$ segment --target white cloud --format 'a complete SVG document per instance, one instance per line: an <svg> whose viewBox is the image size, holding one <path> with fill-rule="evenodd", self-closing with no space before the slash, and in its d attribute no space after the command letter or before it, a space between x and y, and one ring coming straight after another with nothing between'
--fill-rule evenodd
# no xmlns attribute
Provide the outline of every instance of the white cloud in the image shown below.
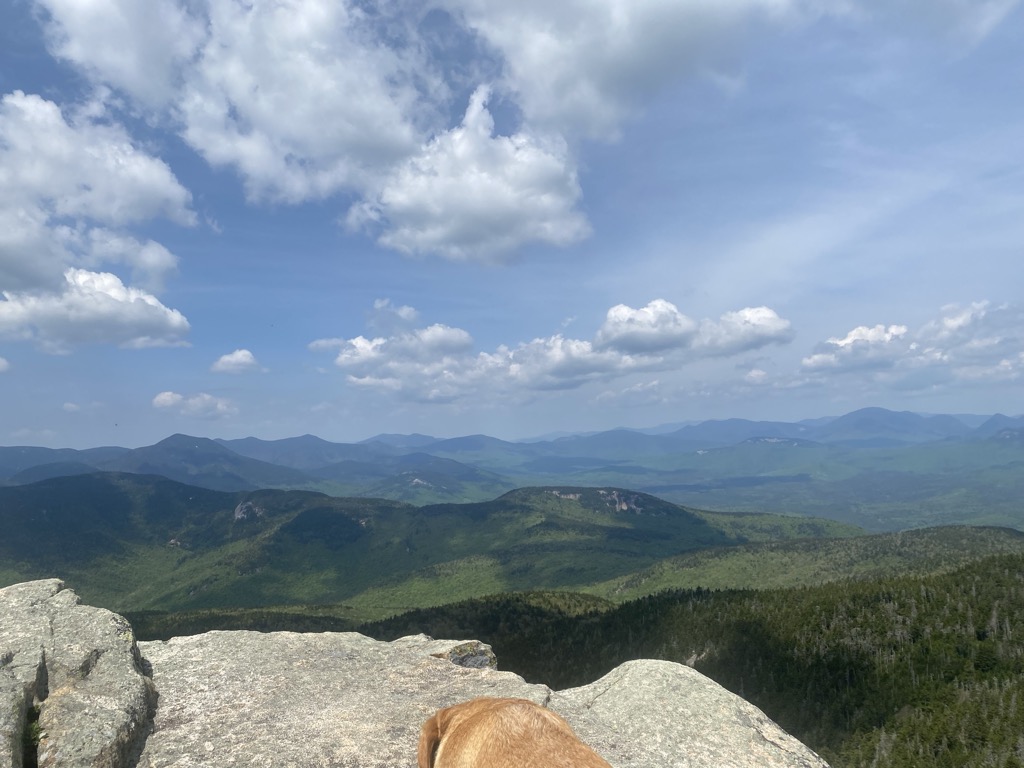
<svg viewBox="0 0 1024 768"><path fill-rule="evenodd" d="M168 275L176 271L178 264L177 257L162 245L151 240L141 242L130 236L100 228L90 229L82 244L82 261L90 265L95 265L123 263L129 266L134 281L143 287L156 291L161 290Z"/></svg>
<svg viewBox="0 0 1024 768"><path fill-rule="evenodd" d="M179 183L166 163L140 150L133 142L123 127L105 121L103 115L75 114L68 121L57 105L38 96L15 91L0 98L0 206L7 209L28 203L54 217L96 221L109 225L119 225L162 217L187 225L195 224L195 215L190 209L191 196Z"/></svg>
<svg viewBox="0 0 1024 768"><path fill-rule="evenodd" d="M42 288L59 289L63 282L63 270L72 260L72 255L62 243L64 231L49 226L46 212L30 205L16 207L0 204L0 287L13 290ZM0 174L2 174L3 153L0 149Z"/></svg>
<svg viewBox="0 0 1024 768"><path fill-rule="evenodd" d="M153 399L152 403L154 407L161 408L169 408L176 407L183 403L185 398L180 394L170 391L164 391L156 395Z"/></svg>
<svg viewBox="0 0 1024 768"><path fill-rule="evenodd" d="M1024 306L1006 305L993 308L986 302L977 302L966 306L950 305L943 307L939 316L912 332L905 325L858 326L842 337L833 337L819 345L813 353L803 359L803 369L812 374L860 374L878 378L896 386L930 387L941 386L953 381L1016 380L1024 374Z"/></svg>
<svg viewBox="0 0 1024 768"><path fill-rule="evenodd" d="M231 416L238 413L238 408L229 400L204 393L188 396L171 391L164 391L156 395L151 402L155 408L174 410L184 416L213 419Z"/></svg>
<svg viewBox="0 0 1024 768"><path fill-rule="evenodd" d="M125 91L142 104L153 107L167 103L176 87L182 65L192 58L204 35L202 21L191 16L186 7L172 0L147 0L146 4L127 0L94 0L88 3L77 0L36 0L48 13L46 28L50 50L57 56L77 65L98 81L105 82Z"/></svg>
<svg viewBox="0 0 1024 768"><path fill-rule="evenodd" d="M850 331L845 337L828 339L830 343L841 348L850 347L860 343L869 344L887 344L904 336L907 332L907 327L900 325L891 325L887 327L879 324L873 327L859 326Z"/></svg>
<svg viewBox="0 0 1024 768"><path fill-rule="evenodd" d="M374 300L373 309L367 320L367 327L376 332L391 335L404 331L412 330L419 317L418 311L409 305L395 306L389 298Z"/></svg>
<svg viewBox="0 0 1024 768"><path fill-rule="evenodd" d="M238 349L222 356L212 364L211 371L221 373L237 374L260 369L260 365L252 352L247 349Z"/></svg>
<svg viewBox="0 0 1024 768"><path fill-rule="evenodd" d="M556 3L539 0L523 0L514 4L474 0L450 0L445 4L462 17L469 26L502 53L506 66L507 88L517 96L528 121L573 136L608 138L616 135L622 122L662 87L680 76L712 70L721 63L723 53L750 25L764 19L791 18L803 6L812 5L798 0L738 0L726 3L709 0L636 0L626 3L609 0L566 0Z"/></svg>
<svg viewBox="0 0 1024 768"><path fill-rule="evenodd" d="M536 392L577 388L589 382L614 380L634 373L674 369L701 358L729 355L772 343L789 341L789 323L765 307L724 314L720 321L693 322L668 301L657 299L640 310L619 304L610 310L594 341L570 338L560 334L518 343L513 347L503 345L491 352L475 352L471 335L461 329L438 324L388 337L325 338L310 343L310 350L335 352L335 364L346 373L349 383L363 387L394 392L413 400L447 402L469 397L527 397Z"/></svg>
<svg viewBox="0 0 1024 768"><path fill-rule="evenodd" d="M558 134L542 137L524 127L510 136L493 136L493 121L485 106L486 88L477 90L462 125L446 131L452 86L442 74L446 65L430 55L430 41L421 37L415 23L424 10L401 4L376 6L371 13L355 2L313 0L242 4L229 0L210 0L189 4L161 0L153 9L163 26L125 0L83 4L60 0L40 0L51 14L47 23L51 50L80 67L96 82L114 87L149 110L156 110L210 165L234 167L241 176L249 197L297 203L343 193L364 197L349 209L348 222L355 227L371 225L381 245L408 253L436 253L449 258L486 260L500 257L531 241L565 246L589 234L587 221L575 208L581 193L566 143Z"/></svg>
<svg viewBox="0 0 1024 768"><path fill-rule="evenodd" d="M621 125L669 83L687 76L710 75L714 82L735 83L736 77L730 70L734 53L763 25L789 26L810 23L824 15L841 17L862 25L880 17L893 21L901 35L922 29L974 45L990 33L1018 4L1020 0L898 0L892 3L871 3L866 0L735 0L726 3L713 0L565 0L555 3L544 0L521 0L515 3L497 3L486 0L445 0L445 5L502 55L505 67L505 87L516 96L528 122L572 136L616 137Z"/></svg>
<svg viewBox="0 0 1024 768"><path fill-rule="evenodd" d="M493 136L494 121L486 105L490 90L480 86L473 95L461 125L434 138L385 180L380 190L370 200L351 207L346 221L351 228L383 226L377 242L408 254L435 253L456 260L486 259L507 254L532 241L564 246L584 238L591 232L585 218L575 207L582 193L565 143L558 139L543 140L524 131L510 136Z"/></svg>
<svg viewBox="0 0 1024 768"><path fill-rule="evenodd" d="M834 336L818 347L818 351L802 360L806 369L832 368L872 368L889 366L902 356L908 348L908 344L902 341L907 333L907 327L900 325L886 326L879 324L872 327L860 326L853 329L841 338Z"/></svg>
<svg viewBox="0 0 1024 768"><path fill-rule="evenodd" d="M365 13L354 3L319 0L242 4L228 0L210 0L206 4L209 32L194 65L185 72L185 84L174 107L183 122L182 136L213 165L232 165L242 173L249 195L294 202L325 197L340 190L358 188L417 149L419 113L431 111L420 99L416 82L431 79L429 67L421 61L415 46L388 45L370 13ZM397 22L390 32L401 32Z"/></svg>
<svg viewBox="0 0 1024 768"><path fill-rule="evenodd" d="M174 128L210 164L238 169L250 196L297 203L361 187L416 150L426 124L434 125L441 115L437 101L444 98L448 88L435 77L421 53L422 42L408 37L419 12L403 7L380 6L367 13L357 3L328 0L284 0L275 3L202 0L198 2L110 0L82 3L71 0L36 0L49 12L45 23L50 49L57 56L74 63L95 82L113 87Z"/></svg>
<svg viewBox="0 0 1024 768"><path fill-rule="evenodd" d="M4 299L0 304L0 333L8 337L33 340L50 351L66 351L76 343L107 342L136 347L179 344L189 325L180 313L161 304L152 293L176 267L176 258L163 246L151 240L142 242L118 228L162 216L185 226L194 223L189 193L180 185L166 164L136 147L123 128L83 109L66 117L55 103L17 91L0 98L0 286ZM110 271L95 271L109 265L125 265L146 290L126 285Z"/></svg>
<svg viewBox="0 0 1024 768"><path fill-rule="evenodd" d="M600 346L613 347L620 350L642 353L655 352L690 343L698 331L698 324L684 315L671 303L658 298L639 310L623 304L617 305L608 310L605 322L598 331L597 342Z"/></svg>
<svg viewBox="0 0 1024 768"><path fill-rule="evenodd" d="M782 318L773 310L765 306L744 308L738 311L725 313L717 321L705 320L701 321L696 348L712 356L726 356L759 348L771 344L786 343L792 339L791 322Z"/></svg>
<svg viewBox="0 0 1024 768"><path fill-rule="evenodd" d="M369 378L378 381L399 380L404 376L421 378L425 375L446 374L446 368L464 368L463 356L472 349L472 339L466 331L438 324L386 338L380 337L369 339L361 336L350 339L324 339L313 342L309 347L315 351L337 349L335 363L355 379Z"/></svg>
<svg viewBox="0 0 1024 768"><path fill-rule="evenodd" d="M127 263L149 281L158 282L175 264L174 256L154 242L140 243L127 235L106 229L162 216L182 224L194 223L189 193L179 184L166 164L136 148L123 128L79 114L67 119L55 103L17 91L0 98L0 287L9 290L61 288L65 269L71 265L95 266L103 262Z"/></svg>
<svg viewBox="0 0 1024 768"><path fill-rule="evenodd" d="M740 81L731 58L763 25L808 24L825 15L847 17L854 24L872 24L896 14L900 28L962 29L969 40L980 40L1004 19L1018 0L898 0L892 12L860 0L634 0L524 0L512 4L485 0L446 0L431 7L404 1L368 4L352 0L282 0L273 3L230 0L154 0L143 7L131 0L35 0L47 12L44 22L51 51L101 85L131 99L128 108L174 130L211 165L231 167L239 174L250 199L294 203L345 196L348 226L370 230L380 245L410 254L437 254L454 260L495 260L533 242L563 246L585 239L591 230L583 212L575 156L583 140L612 138L667 85L695 75L726 84ZM484 83L491 83L515 126L496 133ZM453 106L476 86L461 124L453 126ZM431 26L443 15L448 26L441 32ZM89 180L103 187L98 167Z"/></svg>
<svg viewBox="0 0 1024 768"><path fill-rule="evenodd" d="M57 353L67 352L73 345L85 343L112 343L131 348L181 345L190 325L181 313L165 306L153 296L139 289L126 286L113 274L70 268L65 273L65 286L61 293L2 292L3 299L0 303L0 336L33 341L47 351Z"/></svg>
<svg viewBox="0 0 1024 768"><path fill-rule="evenodd" d="M8 371L10 368L10 363L4 358L0 356L0 373Z"/></svg>

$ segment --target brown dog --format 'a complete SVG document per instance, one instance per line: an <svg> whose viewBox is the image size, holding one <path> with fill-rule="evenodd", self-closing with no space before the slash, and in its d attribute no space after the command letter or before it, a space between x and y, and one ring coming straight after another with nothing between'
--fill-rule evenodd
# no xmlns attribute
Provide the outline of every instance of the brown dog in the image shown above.
<svg viewBox="0 0 1024 768"><path fill-rule="evenodd" d="M418 768L612 768L609 764L577 737L565 720L555 713L525 699L483 697L471 700L440 710L423 724L418 747Z"/></svg>

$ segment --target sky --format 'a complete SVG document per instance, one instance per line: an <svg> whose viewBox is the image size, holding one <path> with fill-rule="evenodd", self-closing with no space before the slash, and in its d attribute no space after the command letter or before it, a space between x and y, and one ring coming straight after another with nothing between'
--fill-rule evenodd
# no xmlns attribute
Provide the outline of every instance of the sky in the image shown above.
<svg viewBox="0 0 1024 768"><path fill-rule="evenodd" d="M347 443L382 433L422 433L442 437L484 433L505 439L733 417L794 421L874 406L927 413L1022 414L1024 399L1024 6L1019 0L378 0L5 0L0 5L0 445L138 447L177 433L208 437L279 439L308 433Z"/></svg>

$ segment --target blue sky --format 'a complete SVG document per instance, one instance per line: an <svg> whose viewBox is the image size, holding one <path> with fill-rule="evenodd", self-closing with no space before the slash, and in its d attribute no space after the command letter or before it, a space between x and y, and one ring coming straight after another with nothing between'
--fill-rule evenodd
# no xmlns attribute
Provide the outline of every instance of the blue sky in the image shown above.
<svg viewBox="0 0 1024 768"><path fill-rule="evenodd" d="M578 0L521 2L368 0L7 0L0 16L0 445L148 445L172 433L273 439L309 433L344 442L392 431L450 436L483 432L505 438L728 417L797 420L873 406L929 412L1024 413L1024 8L1018 0Z"/></svg>

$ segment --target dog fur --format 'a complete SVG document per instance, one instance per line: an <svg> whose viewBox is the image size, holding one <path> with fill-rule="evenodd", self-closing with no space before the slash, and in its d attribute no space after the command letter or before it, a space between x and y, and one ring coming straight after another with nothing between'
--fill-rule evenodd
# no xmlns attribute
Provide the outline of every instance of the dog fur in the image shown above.
<svg viewBox="0 0 1024 768"><path fill-rule="evenodd" d="M566 721L554 712L525 699L481 697L439 710L422 727L418 748L418 768L612 768L609 764L578 738Z"/></svg>

